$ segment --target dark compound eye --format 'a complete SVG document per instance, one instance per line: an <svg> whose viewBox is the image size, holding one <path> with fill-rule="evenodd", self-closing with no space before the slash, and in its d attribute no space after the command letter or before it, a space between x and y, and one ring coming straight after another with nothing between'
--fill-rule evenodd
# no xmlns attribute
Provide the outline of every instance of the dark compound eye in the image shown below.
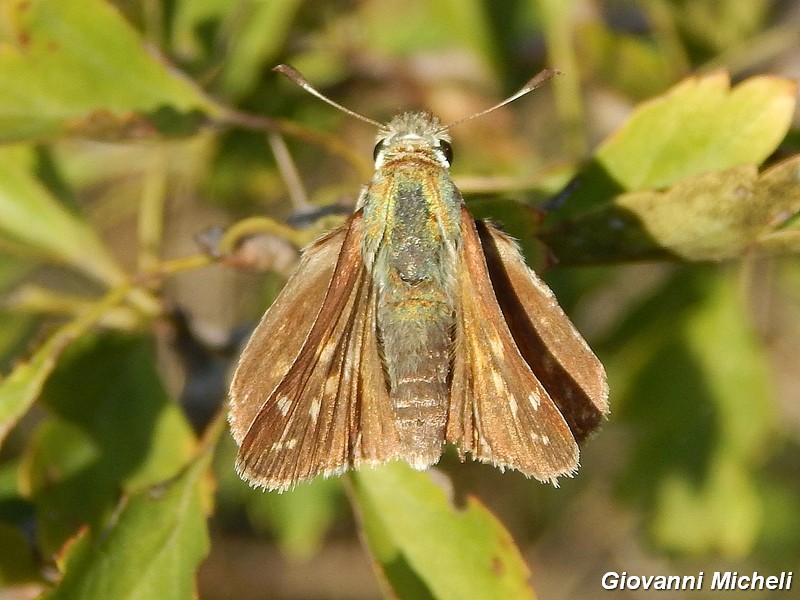
<svg viewBox="0 0 800 600"><path fill-rule="evenodd" d="M385 140L380 140L375 146L373 152L373 160L376 161L381 153L385 148L386 147Z"/></svg>
<svg viewBox="0 0 800 600"><path fill-rule="evenodd" d="M439 140L439 146L443 154L449 165L452 165L453 157L453 150L451 145L448 141L444 140Z"/></svg>

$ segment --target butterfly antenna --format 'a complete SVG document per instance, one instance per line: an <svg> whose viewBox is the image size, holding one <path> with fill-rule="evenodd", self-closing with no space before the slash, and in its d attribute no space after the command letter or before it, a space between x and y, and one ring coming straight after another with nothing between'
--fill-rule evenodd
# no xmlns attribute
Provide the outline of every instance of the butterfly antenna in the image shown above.
<svg viewBox="0 0 800 600"><path fill-rule="evenodd" d="M506 105L512 102L534 90L546 83L555 76L563 73L555 69L548 68L539 72L524 85L521 89L511 96L504 100L480 112L458 120L440 129L439 132L447 130L455 126L482 116Z"/></svg>
<svg viewBox="0 0 800 600"><path fill-rule="evenodd" d="M274 67L272 70L285 76L307 92L345 113L351 116L380 128L382 124L343 106L327 97L313 87L298 70L291 66L286 64L281 64Z"/></svg>

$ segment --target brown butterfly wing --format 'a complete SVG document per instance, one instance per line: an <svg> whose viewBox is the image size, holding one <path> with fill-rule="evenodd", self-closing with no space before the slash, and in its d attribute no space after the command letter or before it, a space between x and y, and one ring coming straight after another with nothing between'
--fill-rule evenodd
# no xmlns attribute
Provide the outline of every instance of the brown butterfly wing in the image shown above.
<svg viewBox="0 0 800 600"><path fill-rule="evenodd" d="M578 446L566 422L546 390L522 357L512 337L492 288L475 223L466 209L462 209L461 229L462 247L458 276L459 297L450 407L447 428L447 440L459 445L461 454L468 453L475 459L503 468L511 468L543 481L555 482L558 476L574 473L578 464Z"/></svg>
<svg viewBox="0 0 800 600"><path fill-rule="evenodd" d="M317 241L305 250L298 266L279 295L262 318L241 355L230 389L231 404L229 418L232 434L237 443L241 444L252 422L264 403L280 382L299 353L305 339L305 333L309 332L324 301L347 230L346 226L335 230Z"/></svg>
<svg viewBox="0 0 800 600"><path fill-rule="evenodd" d="M515 242L488 223L476 222L477 229L494 291L515 342L526 362L555 402L577 440L581 441L598 426L601 419L608 411L608 387L604 367L560 307L552 291L526 264Z"/></svg>
<svg viewBox="0 0 800 600"><path fill-rule="evenodd" d="M364 462L377 463L392 458L397 448L397 437L383 374L376 335L375 294L372 278L367 274L361 254L362 219L359 211L351 219L349 224L312 246L272 308L267 312L244 353L232 386L232 429L240 447L236 468L250 483L270 489L284 490L320 474L333 475ZM326 291L321 301L319 287Z"/></svg>

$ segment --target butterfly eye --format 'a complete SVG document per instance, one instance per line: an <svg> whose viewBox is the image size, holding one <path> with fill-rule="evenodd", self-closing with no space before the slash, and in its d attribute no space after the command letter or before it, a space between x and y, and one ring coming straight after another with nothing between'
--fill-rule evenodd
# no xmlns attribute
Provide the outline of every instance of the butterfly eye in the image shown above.
<svg viewBox="0 0 800 600"><path fill-rule="evenodd" d="M373 152L373 161L377 161L381 153L385 150L386 146L385 140L380 140L375 146Z"/></svg>
<svg viewBox="0 0 800 600"><path fill-rule="evenodd" d="M446 160L448 165L452 165L453 157L453 150L451 145L448 141L444 140L439 140L439 147Z"/></svg>

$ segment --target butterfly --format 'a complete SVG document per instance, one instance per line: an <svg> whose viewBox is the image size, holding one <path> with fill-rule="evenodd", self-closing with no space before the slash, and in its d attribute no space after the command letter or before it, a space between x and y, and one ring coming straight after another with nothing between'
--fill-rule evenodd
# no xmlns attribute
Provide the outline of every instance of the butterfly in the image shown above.
<svg viewBox="0 0 800 600"><path fill-rule="evenodd" d="M452 152L448 130L435 116L421 112L401 113L384 126L343 107L319 93L291 66L275 67L316 96L354 116L378 126L374 175L361 192L354 212L346 223L305 248L297 269L263 317L241 355L230 389L230 427L239 448L236 465L238 473L253 485L282 492L318 476L334 476L348 470L400 458L419 470L437 463L447 442L455 444L462 461L467 457L550 483L578 470L579 442L595 429L608 411L608 390L605 369L558 304L553 292L526 264L515 242L490 223L473 220L450 176ZM544 70L508 100L469 118L480 116L530 91L555 74Z"/></svg>

